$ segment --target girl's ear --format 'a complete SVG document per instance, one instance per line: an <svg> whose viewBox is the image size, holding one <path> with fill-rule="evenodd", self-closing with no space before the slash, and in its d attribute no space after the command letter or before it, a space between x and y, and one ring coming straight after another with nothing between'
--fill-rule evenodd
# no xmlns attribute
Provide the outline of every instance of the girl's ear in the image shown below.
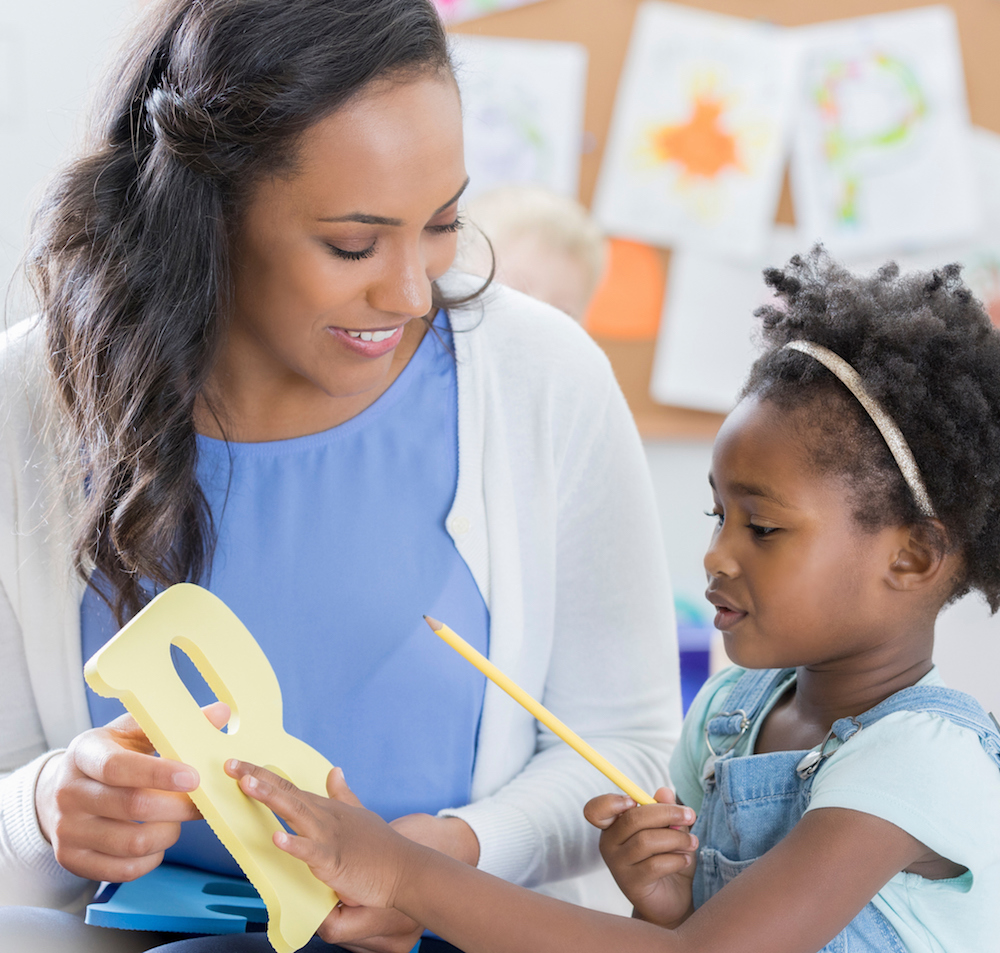
<svg viewBox="0 0 1000 953"><path fill-rule="evenodd" d="M912 591L937 585L945 576L949 579L953 578L955 568L952 564L955 557L949 550L947 533L943 524L937 520L900 527L896 539L896 544L888 570L887 579L891 587L899 591Z"/></svg>

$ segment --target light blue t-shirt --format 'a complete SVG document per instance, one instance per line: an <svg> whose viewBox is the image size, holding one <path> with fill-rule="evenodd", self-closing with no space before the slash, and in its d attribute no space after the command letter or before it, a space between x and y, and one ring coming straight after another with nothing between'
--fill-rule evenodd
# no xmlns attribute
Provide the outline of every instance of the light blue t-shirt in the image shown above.
<svg viewBox="0 0 1000 953"><path fill-rule="evenodd" d="M996 949L1000 925L1000 771L983 749L975 732L935 713L903 711L889 714L859 732L834 750L815 777L807 811L828 807L852 809L887 820L944 857L969 869L968 873L953 879L929 880L912 873L898 872L871 901L886 917L911 953L966 953ZM732 665L713 676L698 694L685 719L681 739L671 759L670 772L679 798L698 812L702 802L701 774L709 753L704 736L704 724L724 708L727 697L744 669ZM785 682L765 704L761 715L735 749L739 756L751 753L765 715L786 687ZM943 684L935 667L916 684L936 687Z"/></svg>
<svg viewBox="0 0 1000 953"><path fill-rule="evenodd" d="M286 730L310 744L343 769L348 783L366 806L388 819L416 812L430 813L469 802L485 677L433 634L421 615L442 619L485 654L488 648L489 614L480 593L444 526L457 486L457 380L444 313L436 321L441 336L430 330L403 371L384 394L360 415L329 431L290 440L235 445L199 436L198 477L216 522L218 541L206 586L234 611L260 644L277 675L284 701ZM204 822L191 822L167 858L219 872L240 872ZM118 630L108 609L91 589L80 608L84 660ZM214 699L192 664L175 647L182 676L200 705ZM120 703L87 691L93 724L103 724L123 712Z"/></svg>

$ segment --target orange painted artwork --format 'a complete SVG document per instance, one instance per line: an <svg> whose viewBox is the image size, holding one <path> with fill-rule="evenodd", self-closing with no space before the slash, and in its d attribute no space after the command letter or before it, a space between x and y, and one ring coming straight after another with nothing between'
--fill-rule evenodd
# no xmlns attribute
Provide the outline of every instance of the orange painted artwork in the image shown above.
<svg viewBox="0 0 1000 953"><path fill-rule="evenodd" d="M775 217L785 163L785 149L796 99L797 51L789 36L772 25L671 3L648 1L639 6L606 144L592 209L595 218L609 235L659 246L697 250L731 259L755 261L765 252Z"/></svg>
<svg viewBox="0 0 1000 953"><path fill-rule="evenodd" d="M662 163L675 163L686 178L714 179L727 170L746 171L740 159L736 136L725 128L723 121L725 106L718 97L703 95L695 98L690 118L684 123L652 127L649 136L649 147L655 161Z"/></svg>
<svg viewBox="0 0 1000 953"><path fill-rule="evenodd" d="M583 320L584 327L593 336L621 340L654 340L659 327L665 291L666 277L660 252L649 245L621 239L610 239L608 247L608 262L603 279L596 290Z"/></svg>

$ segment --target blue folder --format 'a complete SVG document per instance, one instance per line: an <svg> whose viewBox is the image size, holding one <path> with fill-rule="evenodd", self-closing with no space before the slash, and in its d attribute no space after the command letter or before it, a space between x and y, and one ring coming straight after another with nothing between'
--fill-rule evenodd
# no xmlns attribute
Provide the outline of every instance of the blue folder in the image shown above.
<svg viewBox="0 0 1000 953"><path fill-rule="evenodd" d="M242 878L215 874L165 862L141 878L127 883L103 885L87 908L85 922L93 925L120 929L202 934L229 934L266 931L267 914L265 905L251 884Z"/></svg>

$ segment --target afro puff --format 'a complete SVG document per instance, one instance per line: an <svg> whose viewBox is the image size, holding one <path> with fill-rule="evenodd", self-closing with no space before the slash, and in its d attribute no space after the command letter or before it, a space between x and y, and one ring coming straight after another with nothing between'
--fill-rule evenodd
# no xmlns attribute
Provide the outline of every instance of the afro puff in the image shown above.
<svg viewBox="0 0 1000 953"><path fill-rule="evenodd" d="M994 613L1000 606L1000 333L960 277L960 266L954 263L933 271L902 274L891 261L867 277L853 274L830 258L820 245L807 255L793 257L784 269L767 269L764 280L774 289L777 303L757 309L766 349L753 366L740 396L768 400L791 410L801 408L808 418L807 449L818 470L843 474L852 488L856 519L865 528L926 522L874 422L842 383L812 356L782 348L792 340L808 340L829 348L855 368L869 392L893 418L909 444L951 548L961 554L964 563L952 598L974 590L983 595Z"/></svg>

